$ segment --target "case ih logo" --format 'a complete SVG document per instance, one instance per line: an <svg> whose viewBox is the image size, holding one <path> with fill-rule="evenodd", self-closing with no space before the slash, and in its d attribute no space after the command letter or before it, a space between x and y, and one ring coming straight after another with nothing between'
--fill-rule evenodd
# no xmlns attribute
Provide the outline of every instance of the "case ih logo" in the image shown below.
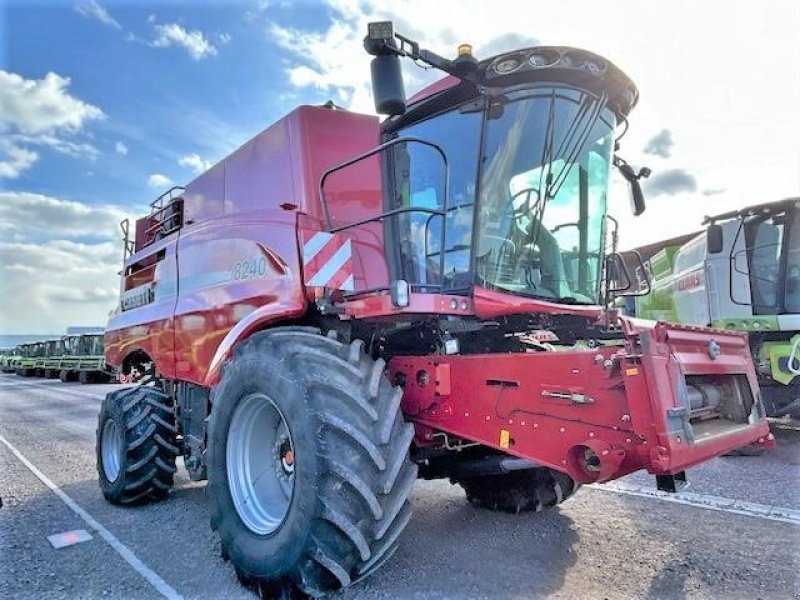
<svg viewBox="0 0 800 600"><path fill-rule="evenodd" d="M306 232L304 236L303 255L304 279L306 285L313 287L324 287L347 291L354 291L354 285L352 261L351 239L342 236L325 232Z"/></svg>

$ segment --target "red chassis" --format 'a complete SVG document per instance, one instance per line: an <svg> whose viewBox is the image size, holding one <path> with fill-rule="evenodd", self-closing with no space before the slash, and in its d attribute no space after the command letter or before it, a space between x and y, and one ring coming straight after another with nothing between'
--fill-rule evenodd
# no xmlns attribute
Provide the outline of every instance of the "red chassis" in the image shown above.
<svg viewBox="0 0 800 600"><path fill-rule="evenodd" d="M673 475L731 449L752 443L771 446L774 439L759 407L756 378L745 337L736 333L622 319L626 339L623 345L550 352L443 356L400 357L390 360L389 369L394 381L404 385L403 411L416 424L418 445L432 445L439 430L465 440L475 441L538 464L565 471L580 483L609 481L642 468L655 475ZM739 418L704 420L701 413L695 417L687 400L687 377L712 377L719 381L729 380L731 395L741 397L745 409ZM721 351L712 359L709 343Z"/></svg>

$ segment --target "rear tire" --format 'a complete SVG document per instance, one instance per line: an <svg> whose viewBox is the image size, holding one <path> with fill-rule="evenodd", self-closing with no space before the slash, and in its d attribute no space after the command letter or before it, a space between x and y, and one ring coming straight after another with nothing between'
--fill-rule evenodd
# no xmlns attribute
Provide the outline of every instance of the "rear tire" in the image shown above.
<svg viewBox="0 0 800 600"><path fill-rule="evenodd" d="M546 468L536 468L503 474L461 479L457 481L464 489L468 500L475 506L492 510L514 513L531 511L535 512L558 505L573 495L580 486L567 475L558 471Z"/></svg>
<svg viewBox="0 0 800 600"><path fill-rule="evenodd" d="M149 387L134 387L114 391L106 395L102 403L98 421L96 449L97 467L100 487L105 498L111 503L123 505L140 504L164 499L172 486L175 470L175 459L179 451L176 441L177 427L175 423L175 412L170 398L155 388Z"/></svg>
<svg viewBox="0 0 800 600"><path fill-rule="evenodd" d="M388 560L397 548L398 538L410 519L411 506L407 499L418 471L409 458L409 447L414 434L413 426L405 422L400 411L401 389L395 388L386 379L383 360L374 361L364 354L360 340L347 345L323 336L315 328L279 328L255 334L235 348L232 360L224 368L219 385L212 392L212 414L209 423L208 494L212 527L220 533L223 556L230 557L241 580L272 593L294 587L315 597L346 586L368 575ZM238 410L244 412L256 396L271 413L280 415L278 428L286 426L292 459L291 488L286 506L274 513L270 510L284 501L270 503L258 492L247 499L257 496L271 514L279 515L259 531L239 501L239 510L232 494L248 477L237 477L239 457L253 451L253 446L236 441L244 438L231 423L239 423ZM285 453L285 441L274 451L272 461L277 472Z"/></svg>
<svg viewBox="0 0 800 600"><path fill-rule="evenodd" d="M78 375L78 379L81 384L88 384L93 383L93 374L90 372L85 370L81 370Z"/></svg>
<svg viewBox="0 0 800 600"><path fill-rule="evenodd" d="M59 374L60 381L65 383L74 381L75 379L74 373L70 370L62 369Z"/></svg>

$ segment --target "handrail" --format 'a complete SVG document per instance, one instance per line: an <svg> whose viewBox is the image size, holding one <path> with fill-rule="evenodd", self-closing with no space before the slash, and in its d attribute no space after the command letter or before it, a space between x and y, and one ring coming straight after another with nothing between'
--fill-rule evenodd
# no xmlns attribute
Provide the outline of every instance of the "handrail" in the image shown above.
<svg viewBox="0 0 800 600"><path fill-rule="evenodd" d="M400 137L383 143L368 151L324 171L320 179L319 188L319 198L322 206L326 224L326 230L331 233L335 233L372 222L380 222L385 219L405 213L418 212L446 217L448 211L450 170L446 153L439 145L424 139L415 137ZM341 226L333 227L324 189L325 182L331 174L377 154L390 147L402 143L418 143L434 149L442 158L445 169L444 196L442 209L431 209L423 207L403 207L389 210L375 216L363 219ZM446 221L443 217L441 226L440 241L440 247L445 248ZM440 277L444 276L445 253L442 251L439 262L439 269ZM425 287L434 287L426 285Z"/></svg>
<svg viewBox="0 0 800 600"><path fill-rule="evenodd" d="M150 205L154 213L156 208L160 209L164 207L163 200L166 196L169 196L169 201L172 201L173 199L172 193L177 190L185 191L185 187L176 185L170 188L155 199ZM155 206L158 204L158 207Z"/></svg>
<svg viewBox="0 0 800 600"><path fill-rule="evenodd" d="M800 336L794 341L787 364L788 370L795 375L800 375L800 366L795 366L795 364L800 364L797 359L798 350L800 347Z"/></svg>
<svg viewBox="0 0 800 600"><path fill-rule="evenodd" d="M324 192L324 185L326 180L331 174L354 164L381 152L387 148L400 143L413 142L428 146L436 150L441 156L444 162L446 175L445 184L445 204L443 210L446 210L447 206L449 177L449 162L445 152L439 145L417 137L400 137L383 143L368 151L330 168L323 172L319 185L319 196L326 222L327 229L330 230L332 226L330 214Z"/></svg>

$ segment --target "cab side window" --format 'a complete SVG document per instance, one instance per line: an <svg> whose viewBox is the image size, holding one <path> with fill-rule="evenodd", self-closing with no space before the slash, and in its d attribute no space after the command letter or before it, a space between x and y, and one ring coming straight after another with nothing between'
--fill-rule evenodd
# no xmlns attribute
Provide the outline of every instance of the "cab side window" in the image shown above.
<svg viewBox="0 0 800 600"><path fill-rule="evenodd" d="M396 220L396 235L399 248L400 276L412 285L441 287L449 290L465 288L471 283L470 270L471 244L481 126L481 112L462 113L457 110L438 115L399 131L399 137L416 137L438 145L446 153L449 169L449 197L445 199L445 167L443 159L436 149L419 143L398 144L392 151L393 208L416 208L434 210L446 210L444 248L441 241L442 217L421 211L402 213ZM442 252L444 253L444 271L441 270Z"/></svg>

